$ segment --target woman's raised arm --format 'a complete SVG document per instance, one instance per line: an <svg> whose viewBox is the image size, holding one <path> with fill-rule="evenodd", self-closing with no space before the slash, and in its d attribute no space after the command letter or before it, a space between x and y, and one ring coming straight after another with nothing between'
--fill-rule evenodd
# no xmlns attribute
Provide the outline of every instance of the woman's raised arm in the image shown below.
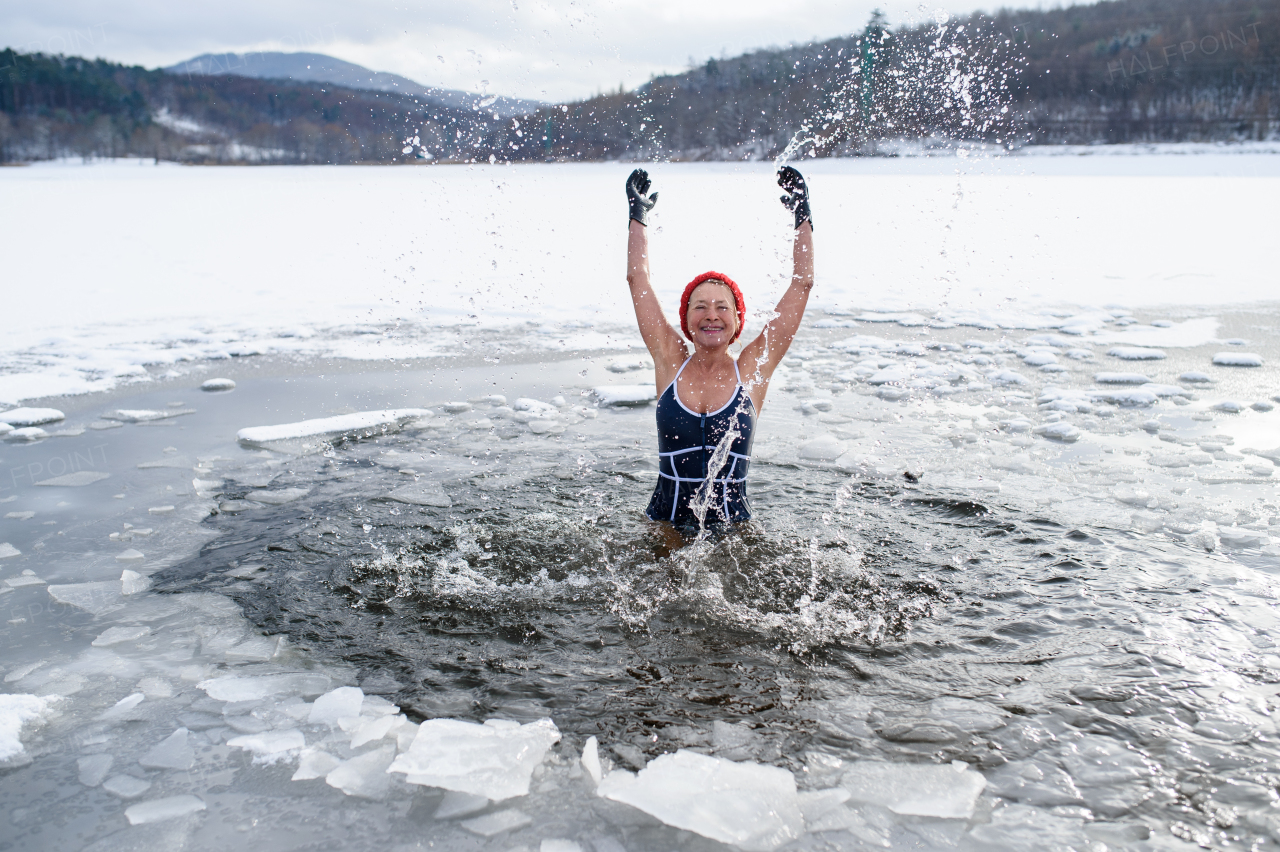
<svg viewBox="0 0 1280 852"><path fill-rule="evenodd" d="M745 346L739 358L758 409L762 404L769 380L787 351L800 325L814 281L814 254L809 195L804 179L796 169L786 165L779 173L778 182L787 192L781 200L794 214L796 231L793 243L793 272L790 284L775 308L776 315L765 327L761 334Z"/></svg>
<svg viewBox="0 0 1280 852"><path fill-rule="evenodd" d="M655 377L660 392L671 379L686 353L684 342L680 334L667 319L650 283L649 252L646 217L648 212L656 204L658 193L645 197L651 185L648 175L643 169L635 169L628 178L627 187L630 215L627 251L627 278L642 339L655 363Z"/></svg>

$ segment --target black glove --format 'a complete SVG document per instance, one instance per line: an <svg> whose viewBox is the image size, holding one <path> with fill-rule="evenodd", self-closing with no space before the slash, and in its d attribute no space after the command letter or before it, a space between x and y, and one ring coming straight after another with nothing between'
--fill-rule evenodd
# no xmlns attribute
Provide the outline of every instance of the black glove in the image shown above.
<svg viewBox="0 0 1280 852"><path fill-rule="evenodd" d="M778 183L788 194L781 197L782 204L789 210L793 212L795 219L795 228L799 228L803 222L809 221L812 229L812 223L808 190L804 179L798 170L790 166L784 166L778 173Z"/></svg>
<svg viewBox="0 0 1280 852"><path fill-rule="evenodd" d="M646 215L655 205L659 196L656 192L646 198L651 185L650 179L645 169L635 169L630 175L626 183L626 189L629 206L629 218L647 227Z"/></svg>

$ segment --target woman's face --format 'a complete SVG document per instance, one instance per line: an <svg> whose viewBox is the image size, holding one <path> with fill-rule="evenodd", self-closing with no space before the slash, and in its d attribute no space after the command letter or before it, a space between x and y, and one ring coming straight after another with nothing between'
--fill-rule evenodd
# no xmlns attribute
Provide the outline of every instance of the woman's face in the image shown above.
<svg viewBox="0 0 1280 852"><path fill-rule="evenodd" d="M712 349L727 346L737 333L738 319L735 299L728 286L718 281L706 281L696 287L690 295L687 317L687 326L696 344Z"/></svg>

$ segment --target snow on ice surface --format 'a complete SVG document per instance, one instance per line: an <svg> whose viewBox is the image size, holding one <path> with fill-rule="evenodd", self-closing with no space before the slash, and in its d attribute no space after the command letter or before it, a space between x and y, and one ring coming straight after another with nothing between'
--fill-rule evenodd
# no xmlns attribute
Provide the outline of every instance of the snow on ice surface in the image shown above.
<svg viewBox="0 0 1280 852"><path fill-rule="evenodd" d="M431 417L431 410L411 408L361 412L271 426L242 428L236 435L240 443L246 446L268 448L291 448L318 449L329 442L344 438L365 437L397 431L413 421Z"/></svg>
<svg viewBox="0 0 1280 852"><path fill-rule="evenodd" d="M599 785L597 795L635 807L666 823L753 852L769 852L800 836L805 830L793 775L785 769L753 763L739 763L682 749L656 758L636 775L615 769Z"/></svg>
<svg viewBox="0 0 1280 852"><path fill-rule="evenodd" d="M20 736L25 726L39 721L47 717L57 697L41 697L23 694L0 694L0 766L11 766L23 764L27 758Z"/></svg>
<svg viewBox="0 0 1280 852"><path fill-rule="evenodd" d="M58 256L66 272L52 311L48 289L30 288L8 295L0 357L0 401L93 390L146 379L149 368L180 367L189 361L252 352L398 358L448 353L459 336L433 332L468 321L478 281L492 297L477 323L518 331L533 348L558 348L592 340L603 349L636 342L635 332L611 295L584 297L582 283L613 280L626 243L622 217L590 216L574 238L556 229L545 199L556 198L566 214L618 202L625 165L557 164L422 168L409 172L299 167L146 170L132 162L86 166L37 165L0 174L9 208L0 219L10 239L10 275L37 280L48 256ZM863 311L876 306L924 317L946 299L956 320L1001 326L992 305L1019 300L1013 327L1059 328L1076 334L1098 326L1089 311L1044 324L1043 306L1105 304L1122 292L1132 308L1140 305L1250 302L1274 297L1270 270L1256 252L1223 256L1214 245L1267 243L1265 218L1247 214L1260 189L1278 182L1276 157L1214 153L1199 157L1007 157L959 164L955 157L906 161L823 160L805 164L815 186L823 186L824 216L832 232L857 236L823 245L823 286L814 290L814 307ZM785 282L765 277L786 256L787 234L772 186L772 166L764 164L655 164L651 172L663 192L652 237L654 278L664 304L673 305L689 271L734 258L754 308L772 304ZM1120 204L1135 192L1168 208L1204 199L1216 209L1243 211L1198 222L1159 223L1148 216L1118 230L1093 214L1102 198ZM61 234L44 226L73 201L104 226L77 236L77 252L64 252ZM495 269L488 254L475 251L471 222L492 220L505 248ZM734 228L707 228L699 201L712 195L739 214ZM127 251L138 228L155 235L156 255L140 266ZM869 305L865 281L895 281L895 306ZM1061 228L1040 228L1043 209L1060 210ZM857 199L877 198L878 216L868 222ZM960 252L972 257L958 279L948 257ZM423 196L457 199L449 206L422 206ZM210 238L239 249L210 255ZM921 266L903 274L900 258L919 257ZM280 242L300 246L295 257L280 257ZM223 298L211 303L202 295L215 285ZM194 210L185 202L194 196L208 200ZM759 327L760 314L751 315L747 332ZM580 243L599 247L584 256ZM181 206L183 218L164 213Z"/></svg>
<svg viewBox="0 0 1280 852"><path fill-rule="evenodd" d="M1117 346L1107 350L1107 355L1124 360L1162 360L1166 358L1166 353L1161 350L1152 348L1131 346Z"/></svg>
<svg viewBox="0 0 1280 852"><path fill-rule="evenodd" d="M1219 352L1213 356L1213 364L1221 366L1256 367L1262 366L1263 361L1261 357L1255 354L1248 353L1226 352Z"/></svg>
<svg viewBox="0 0 1280 852"><path fill-rule="evenodd" d="M62 411L50 408L24 408L11 409L0 413L0 421L14 428L39 426L64 420L65 416Z"/></svg>
<svg viewBox="0 0 1280 852"><path fill-rule="evenodd" d="M549 718L523 725L505 720L490 720L482 725L453 719L433 719L422 723L409 750L395 759L388 771L406 774L408 782L483 796L498 801L527 794L533 770L542 760L548 748L560 739L559 731Z"/></svg>
<svg viewBox="0 0 1280 852"><path fill-rule="evenodd" d="M594 387L592 392L599 401L601 406L631 406L644 405L655 400L657 395L653 384L646 385L608 385Z"/></svg>

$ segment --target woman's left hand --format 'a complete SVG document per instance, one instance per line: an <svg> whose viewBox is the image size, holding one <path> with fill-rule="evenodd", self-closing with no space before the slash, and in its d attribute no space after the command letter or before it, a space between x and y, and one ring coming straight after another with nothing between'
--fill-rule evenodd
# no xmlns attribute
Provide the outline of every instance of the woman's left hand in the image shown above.
<svg viewBox="0 0 1280 852"><path fill-rule="evenodd" d="M809 194L805 180L799 171L790 166L784 166L778 173L778 183L788 194L781 197L782 204L789 210L793 212L795 219L795 228L799 229L805 221L812 223L809 201Z"/></svg>

